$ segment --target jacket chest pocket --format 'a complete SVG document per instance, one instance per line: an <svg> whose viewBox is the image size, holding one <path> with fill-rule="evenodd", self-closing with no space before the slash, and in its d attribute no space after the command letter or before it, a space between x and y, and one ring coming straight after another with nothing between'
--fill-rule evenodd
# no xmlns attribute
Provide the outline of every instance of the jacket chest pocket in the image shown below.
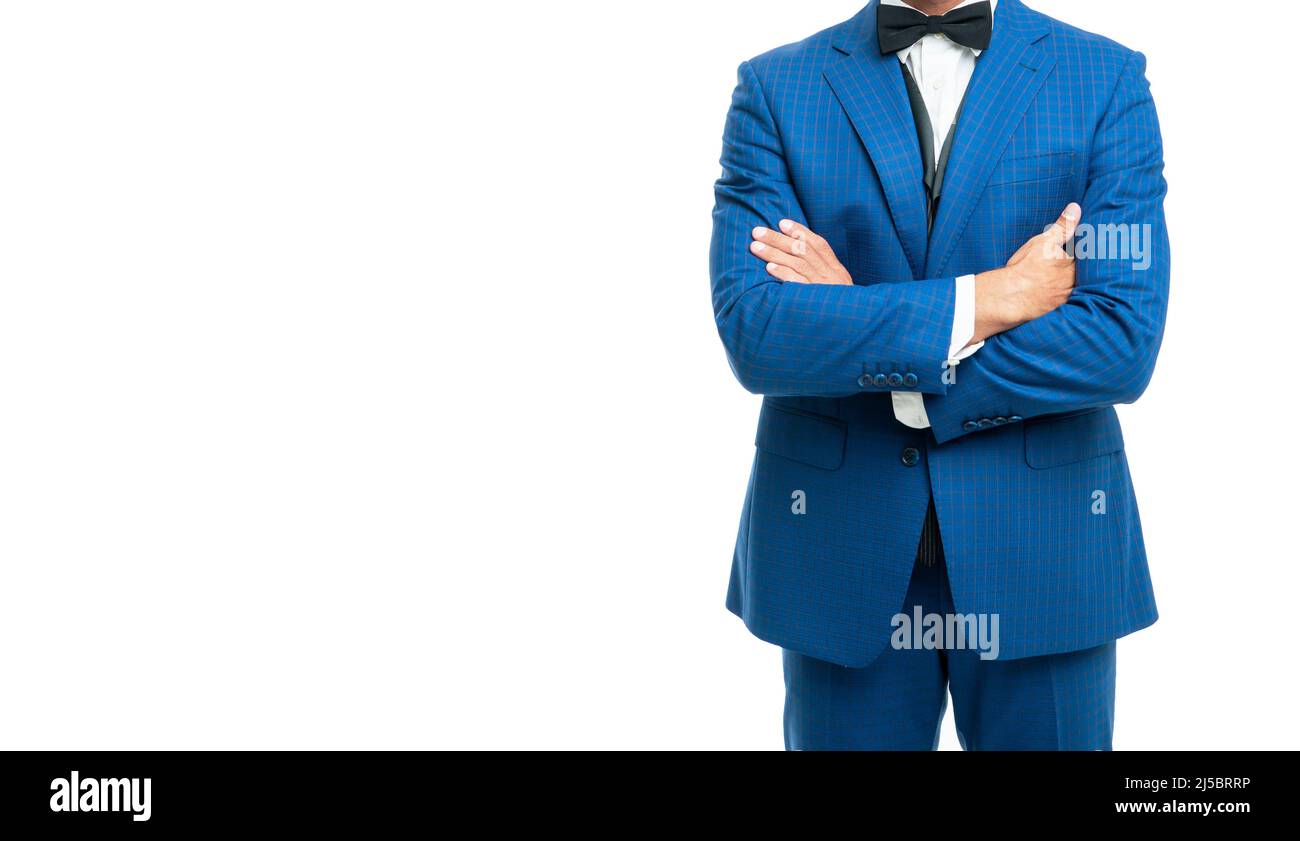
<svg viewBox="0 0 1300 841"><path fill-rule="evenodd" d="M1075 174L1075 154L1069 151L1028 156L1015 156L1001 160L996 166L988 182L988 186L994 186L1072 178Z"/></svg>

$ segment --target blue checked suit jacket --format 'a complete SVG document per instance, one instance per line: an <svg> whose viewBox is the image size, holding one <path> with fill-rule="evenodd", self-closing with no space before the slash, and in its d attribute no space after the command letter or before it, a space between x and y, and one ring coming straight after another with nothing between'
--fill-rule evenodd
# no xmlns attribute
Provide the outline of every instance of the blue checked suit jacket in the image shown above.
<svg viewBox="0 0 1300 841"><path fill-rule="evenodd" d="M929 498L936 506L956 611L998 614L1004 660L1096 646L1151 624L1157 616L1116 405L1137 400L1152 376L1166 313L1169 270L1161 138L1141 54L1042 15L1013 0L997 6L991 45L978 60L956 131L937 217L929 233L919 146L898 59L875 46L876 1L843 24L743 63L727 119L711 249L712 300L719 332L735 375L746 389L763 396L752 471L735 550L727 604L757 636L797 652L848 666L865 666L884 648L904 599ZM1022 244L1055 220L1069 201L1081 202L1085 224L1143 226L1150 266L1133 259L1080 259L1071 300L1046 316L992 338L945 382L942 374L952 327L955 277L1001 267ZM795 218L826 238L854 278L855 286L785 284L773 279L748 249L754 226L773 227L781 218ZM912 430L894 419L889 391L922 392L932 429Z"/></svg>

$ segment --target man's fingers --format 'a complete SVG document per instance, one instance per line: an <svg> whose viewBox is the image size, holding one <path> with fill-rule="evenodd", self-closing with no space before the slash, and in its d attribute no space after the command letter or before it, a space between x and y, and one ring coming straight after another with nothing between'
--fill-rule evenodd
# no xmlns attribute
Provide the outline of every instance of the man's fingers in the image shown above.
<svg viewBox="0 0 1300 841"><path fill-rule="evenodd" d="M756 242L751 244L751 252L757 257L766 261L788 267L800 274L807 277L817 274L816 269L803 258L783 252L771 247L766 246Z"/></svg>
<svg viewBox="0 0 1300 841"><path fill-rule="evenodd" d="M850 282L848 273L826 239L793 220L785 219L779 223L781 230L791 237L796 243L801 242L807 243L808 248L807 253L810 266L815 266L832 275L843 275L846 281Z"/></svg>
<svg viewBox="0 0 1300 841"><path fill-rule="evenodd" d="M1059 245L1063 245L1075 235L1081 215L1081 208L1079 204L1071 202L1066 207L1054 225L1047 231Z"/></svg>
<svg viewBox="0 0 1300 841"><path fill-rule="evenodd" d="M793 236L797 234L807 235L812 233L810 229L800 223L790 219L783 219L779 221L779 226L782 232L788 235Z"/></svg>
<svg viewBox="0 0 1300 841"><path fill-rule="evenodd" d="M797 240L774 230L763 227L753 228L752 234L754 241L751 245L751 250L756 254L764 253L764 249L754 249L754 244L760 244L767 248L774 249L791 255L802 256L808 252L808 242L801 240Z"/></svg>
<svg viewBox="0 0 1300 841"><path fill-rule="evenodd" d="M780 222L780 232L758 226L752 230L751 254L767 262L768 273L784 281L806 283L852 284L852 279L838 260L827 242L804 226L787 219Z"/></svg>
<svg viewBox="0 0 1300 841"><path fill-rule="evenodd" d="M793 220L784 219L779 222L780 230L794 240L806 242L811 248L820 250L827 245L825 240L807 227Z"/></svg>
<svg viewBox="0 0 1300 841"><path fill-rule="evenodd" d="M768 273L780 280L788 282L803 283L809 282L805 277L789 267L773 262L769 262L766 266Z"/></svg>
<svg viewBox="0 0 1300 841"><path fill-rule="evenodd" d="M1078 203L1072 202L1064 210L1061 217L1058 222L1065 231L1065 241L1073 237L1077 229L1081 216L1081 207Z"/></svg>
<svg viewBox="0 0 1300 841"><path fill-rule="evenodd" d="M1081 207L1072 201L1064 210L1059 218L1041 234L1030 241L1030 243L1039 242L1045 258L1056 260L1073 260L1073 253L1065 247L1075 235L1081 215ZM1013 256L1012 263L1017 262Z"/></svg>

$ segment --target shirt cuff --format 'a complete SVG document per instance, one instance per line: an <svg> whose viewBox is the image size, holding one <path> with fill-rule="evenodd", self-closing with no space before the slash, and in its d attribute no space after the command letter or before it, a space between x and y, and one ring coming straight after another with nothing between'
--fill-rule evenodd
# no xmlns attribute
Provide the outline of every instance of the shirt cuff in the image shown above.
<svg viewBox="0 0 1300 841"><path fill-rule="evenodd" d="M970 343L975 331L975 275L957 277L955 285L955 303L950 345L945 368L952 368L981 348L985 342ZM892 396L895 417L900 423L915 429L929 428L930 424L924 403L924 398L922 394L894 392Z"/></svg>
<svg viewBox="0 0 1300 841"><path fill-rule="evenodd" d="M975 331L975 275L971 274L956 278L955 304L948 363L951 366L972 355L984 345L983 341L971 344Z"/></svg>

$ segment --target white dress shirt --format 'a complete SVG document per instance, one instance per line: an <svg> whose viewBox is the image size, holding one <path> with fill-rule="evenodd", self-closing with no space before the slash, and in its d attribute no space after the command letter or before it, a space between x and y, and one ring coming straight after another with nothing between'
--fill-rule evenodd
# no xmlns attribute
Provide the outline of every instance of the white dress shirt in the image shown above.
<svg viewBox="0 0 1300 841"><path fill-rule="evenodd" d="M899 59L911 73L922 95L933 130L934 160L938 161L974 71L979 51L957 44L940 33L923 37L911 46L897 53ZM954 316L947 365L953 367L983 346L983 342L970 344L975 328L974 274L956 278ZM922 394L913 392L892 392L895 419L909 427L923 429L930 426ZM883 5L910 6L903 0L881 0ZM965 0L954 8L969 5L980 0ZM991 0L992 9L996 10L997 0Z"/></svg>

